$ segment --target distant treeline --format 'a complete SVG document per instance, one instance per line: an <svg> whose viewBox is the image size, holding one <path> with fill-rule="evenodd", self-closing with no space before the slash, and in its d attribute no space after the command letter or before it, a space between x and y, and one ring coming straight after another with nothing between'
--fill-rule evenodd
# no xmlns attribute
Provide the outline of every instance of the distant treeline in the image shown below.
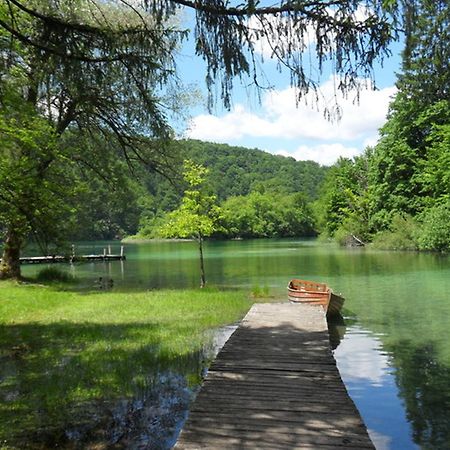
<svg viewBox="0 0 450 450"><path fill-rule="evenodd" d="M80 199L75 227L77 239L112 239L137 234L141 237L156 237L166 214L179 206L185 187L181 174L183 159L189 159L209 168L208 181L211 192L216 195L218 204L222 206L221 232L216 237L241 237L308 236L316 234L311 204L319 195L319 187L324 181L328 168L311 161L297 161L292 158L274 155L259 150L191 140L181 140L173 144L174 168L167 177L142 168L138 173L131 174L124 164L120 173L120 179L111 184L98 179L92 179Z"/></svg>

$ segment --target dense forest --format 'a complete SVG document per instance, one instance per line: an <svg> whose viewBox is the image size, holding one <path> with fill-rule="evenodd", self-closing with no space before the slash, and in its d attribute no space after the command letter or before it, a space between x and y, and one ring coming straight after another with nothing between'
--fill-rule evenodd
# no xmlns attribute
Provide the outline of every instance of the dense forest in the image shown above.
<svg viewBox="0 0 450 450"><path fill-rule="evenodd" d="M136 11L124 5L105 5L94 14L91 9L55 9L49 4L38 1L34 12L19 1L8 1L0 6L0 50L4 56L0 61L0 127L2 142L0 157L0 234L4 244L0 275L6 278L20 276L19 251L30 238L44 247L69 240L160 236L170 213L180 207L187 186L183 180L183 161L189 160L208 168L208 189L221 211L213 236L223 238L324 235L345 243L352 239L386 248L450 251L450 35L450 9L447 0L404 2L401 24L405 39L402 69L397 81L398 92L392 103L378 143L353 160L341 159L331 168L252 150L196 141L174 140L169 117L177 115L186 93L175 74L175 56L183 33L166 25L163 18L175 12L170 8L153 17L150 10L136 16ZM383 56L395 35L387 18L395 11L394 2L387 2L370 20L354 23L356 3L349 2L342 22L334 20L328 32L341 40L328 47L324 40L316 49L318 59L334 55L343 93L357 85L358 76L367 75L378 55ZM249 61L241 49L246 48L253 55L253 43L233 40L234 54L217 44L215 49L198 47L208 63L207 79L222 86L222 103L229 106L233 77L249 72ZM281 14L277 33L289 38L297 25L316 23L320 36L329 20L326 8L319 15L288 9L283 13L294 20L289 26ZM228 19L232 31L247 25L219 11L204 10L196 3L205 39L200 43L214 42L221 27L215 16ZM293 55L304 43L288 40L282 50L288 68L296 61L301 65L290 77L300 96L318 85L301 77L303 66ZM266 17L267 11L255 9L247 2L248 13ZM270 20L261 32L272 37ZM124 16L130 27L110 18Z"/></svg>
<svg viewBox="0 0 450 450"><path fill-rule="evenodd" d="M166 215L180 205L185 185L182 176L183 160L192 160L208 169L208 187L221 207L221 226L215 237L248 237L303 236L315 234L313 214L310 205L318 198L320 186L325 178L328 168L311 161L297 161L292 158L274 155L259 150L191 140L181 140L173 143L174 165L179 168L170 177L141 169L131 173L123 162L120 169L116 167L116 181L112 183L94 178L85 180L86 187L76 200L75 208L78 212L71 227L76 233L76 239L108 239L134 235L145 238L158 237Z"/></svg>
<svg viewBox="0 0 450 450"><path fill-rule="evenodd" d="M366 149L363 155L352 160L342 159L330 170L319 201L321 208L320 226L324 232L344 243L351 235L382 248L450 251L450 45L450 8L447 1L426 2L406 10L407 41L402 56L403 65L397 81L398 92L391 104L387 120L381 131L381 137L376 147Z"/></svg>

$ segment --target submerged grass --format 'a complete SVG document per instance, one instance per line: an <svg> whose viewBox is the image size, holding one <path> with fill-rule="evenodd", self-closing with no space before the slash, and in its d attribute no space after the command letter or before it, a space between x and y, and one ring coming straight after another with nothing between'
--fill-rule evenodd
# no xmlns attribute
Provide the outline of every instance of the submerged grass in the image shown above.
<svg viewBox="0 0 450 450"><path fill-rule="evenodd" d="M142 397L142 393L150 389L160 373L167 371L181 373L192 384L198 383L204 363L205 348L211 345L211 329L239 320L251 305L245 294L241 292L209 290L155 291L135 293L98 292L85 294L59 290L54 287L35 285L19 285L4 281L0 286L0 448L40 448L61 443L61 436L67 436L67 427L78 420L92 421L92 415L99 416L99 405L108 405L120 400Z"/></svg>

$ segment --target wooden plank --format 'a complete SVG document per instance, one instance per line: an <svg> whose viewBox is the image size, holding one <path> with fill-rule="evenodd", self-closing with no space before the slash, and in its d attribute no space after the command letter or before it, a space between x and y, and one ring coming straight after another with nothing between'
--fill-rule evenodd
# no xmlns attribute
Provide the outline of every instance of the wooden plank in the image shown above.
<svg viewBox="0 0 450 450"><path fill-rule="evenodd" d="M325 315L322 309L310 305L282 303L279 304L255 304L213 362L201 389L192 407L187 421L175 447L179 449L288 449L365 450L374 448L359 414L350 398L343 384L330 348Z"/></svg>
<svg viewBox="0 0 450 450"><path fill-rule="evenodd" d="M252 411L245 415L240 414L236 414L237 410L226 409L226 412L219 412L212 416L209 411L195 410L197 412L189 418L192 421L200 421L207 426L214 426L219 423L223 424L246 423L253 423L256 428L278 425L279 426L289 426L291 431L298 433L319 432L324 432L341 435L345 434L354 435L366 434L365 427L358 421L356 426L350 415L345 416L341 413L331 412L323 406L316 405L317 409L322 408L322 411L315 411L319 414L328 414L324 417L314 416L307 411L276 411L272 410ZM341 426L337 430L334 424L336 420L341 420Z"/></svg>
<svg viewBox="0 0 450 450"><path fill-rule="evenodd" d="M344 434L326 434L325 432L312 434L300 433L295 433L296 429L290 429L286 427L282 430L279 430L269 427L264 430L258 431L251 429L245 429L245 427L233 427L228 429L222 426L221 428L210 428L192 423L188 432L192 434L193 438L201 442L204 440L198 439L198 435L203 435L209 439L221 437L228 438L231 432L234 438L238 437L244 442L262 442L267 443L285 444L287 448L291 448L291 444L314 445L327 445L336 448L343 446L356 449L367 448L371 448L367 443L364 435L357 436Z"/></svg>

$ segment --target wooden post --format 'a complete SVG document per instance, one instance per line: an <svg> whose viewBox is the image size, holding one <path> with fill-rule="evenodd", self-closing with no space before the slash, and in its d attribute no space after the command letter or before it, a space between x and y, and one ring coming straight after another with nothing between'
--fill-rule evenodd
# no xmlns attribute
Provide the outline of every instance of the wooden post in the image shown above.
<svg viewBox="0 0 450 450"><path fill-rule="evenodd" d="M106 257L107 253L106 248L103 248L103 258L106 259Z"/></svg>
<svg viewBox="0 0 450 450"><path fill-rule="evenodd" d="M124 246L122 245L120 249L120 256L123 261L124 258Z"/></svg>
<svg viewBox="0 0 450 450"><path fill-rule="evenodd" d="M108 255L109 255L113 254L111 252L111 247L112 246L108 245Z"/></svg>

